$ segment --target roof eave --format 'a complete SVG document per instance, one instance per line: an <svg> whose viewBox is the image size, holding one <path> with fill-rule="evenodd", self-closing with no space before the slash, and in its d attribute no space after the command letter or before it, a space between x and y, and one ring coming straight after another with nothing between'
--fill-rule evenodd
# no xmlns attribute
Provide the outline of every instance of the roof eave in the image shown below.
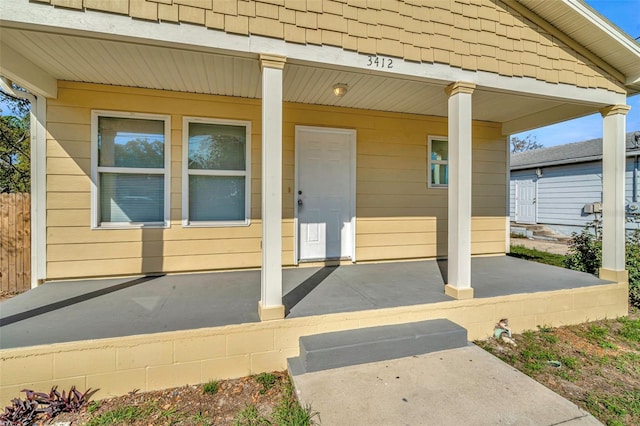
<svg viewBox="0 0 640 426"><path fill-rule="evenodd" d="M601 15L582 0L561 0L557 3L565 5L566 9L572 12L575 17L574 21L580 19L590 24L594 31L598 31L612 43L607 46L611 49L616 49L625 57L628 62L633 64L633 68L624 72L619 68L625 66L619 63L617 64L606 61L601 58L604 53L590 50L584 47L622 75L624 79L619 81L626 87L629 96L640 92L640 44L627 34ZM571 33L569 29L564 27L562 23L557 20L553 14L549 16L538 15L562 32L566 34ZM577 43L583 46L587 45L586 40L582 40L578 37L572 36ZM526 7L531 4L530 0L514 0Z"/></svg>
<svg viewBox="0 0 640 426"><path fill-rule="evenodd" d="M558 160L546 162L540 162L528 164L520 165L513 165L509 168L512 170L524 170L534 168L554 166L583 163L598 161L602 160L602 155L596 155L598 156L593 156ZM640 151L627 151L624 157L636 157L640 156Z"/></svg>

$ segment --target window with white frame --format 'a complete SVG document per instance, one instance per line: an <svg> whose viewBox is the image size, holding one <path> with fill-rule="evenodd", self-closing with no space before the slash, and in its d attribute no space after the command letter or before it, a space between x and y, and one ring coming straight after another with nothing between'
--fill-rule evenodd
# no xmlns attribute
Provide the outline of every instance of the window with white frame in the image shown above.
<svg viewBox="0 0 640 426"><path fill-rule="evenodd" d="M448 185L448 140L446 137L434 136L428 136L428 186L435 188L441 187L445 189Z"/></svg>
<svg viewBox="0 0 640 426"><path fill-rule="evenodd" d="M183 225L188 226L214 226L245 225L249 224L251 187L250 170L250 152L251 123L244 121L207 119L203 118L185 117L183 125Z"/></svg>
<svg viewBox="0 0 640 426"><path fill-rule="evenodd" d="M168 226L169 222L170 116L159 115L105 111L92 111L92 226L97 228L120 227Z"/></svg>

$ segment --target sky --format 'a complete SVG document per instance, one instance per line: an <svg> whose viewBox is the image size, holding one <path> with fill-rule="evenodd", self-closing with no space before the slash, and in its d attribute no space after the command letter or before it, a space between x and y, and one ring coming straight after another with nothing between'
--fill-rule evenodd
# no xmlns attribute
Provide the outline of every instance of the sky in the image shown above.
<svg viewBox="0 0 640 426"><path fill-rule="evenodd" d="M532 135L536 141L546 147L598 138L602 138L602 118L599 113L577 119L513 135L520 138ZM623 30L633 38L640 37L640 0L585 0L589 5L614 24ZM640 94L628 98L627 103L632 108L627 116L626 126L627 132L640 131Z"/></svg>

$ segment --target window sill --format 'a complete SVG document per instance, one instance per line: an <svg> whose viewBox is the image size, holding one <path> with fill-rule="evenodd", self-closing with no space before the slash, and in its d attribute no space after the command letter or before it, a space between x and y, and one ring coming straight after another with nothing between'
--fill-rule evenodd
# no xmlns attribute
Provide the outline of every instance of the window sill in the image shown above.
<svg viewBox="0 0 640 426"><path fill-rule="evenodd" d="M183 221L183 228L203 228L207 227L209 228L232 227L246 227L251 224L250 220L246 220L238 221L194 221L190 222L186 221Z"/></svg>
<svg viewBox="0 0 640 426"><path fill-rule="evenodd" d="M90 229L95 230L103 230L126 229L167 229L171 227L169 222L164 223L158 222L153 223L102 223L97 226L94 226Z"/></svg>

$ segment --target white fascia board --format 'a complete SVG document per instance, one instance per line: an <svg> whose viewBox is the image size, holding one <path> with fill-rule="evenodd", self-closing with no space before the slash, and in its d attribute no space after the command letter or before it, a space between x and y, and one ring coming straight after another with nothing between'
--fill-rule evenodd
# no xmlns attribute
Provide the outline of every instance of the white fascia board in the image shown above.
<svg viewBox="0 0 640 426"><path fill-rule="evenodd" d="M592 24L603 32L617 43L623 46L640 57L640 45L630 38L630 36L609 23L604 19L590 7L582 1L576 0L563 0L564 3L574 10L578 12Z"/></svg>
<svg viewBox="0 0 640 426"><path fill-rule="evenodd" d="M564 84L552 84L526 77L507 77L483 71L468 71L442 64L429 64L410 62L394 57L393 68L381 71L368 66L370 56L329 46L301 45L267 37L235 35L191 24L162 24L150 21L135 20L125 16L87 10L83 12L51 7L45 4L29 3L25 0L5 0L0 2L0 26L45 30L63 34L73 34L100 38L169 47L178 47L196 51L216 52L235 56L254 57L262 53L276 54L287 57L287 63L308 63L333 69L340 68L363 73L425 81L445 86L456 81L465 81L477 84L479 90L493 90L498 92L521 93L542 98L584 103L599 107L625 103L625 96L602 89L586 89Z"/></svg>
<svg viewBox="0 0 640 426"><path fill-rule="evenodd" d="M589 6L582 1L574 0L562 0L568 6L579 13L591 24L601 31L615 43L627 50L636 58L636 63L640 64L640 45L627 34L609 22L596 12ZM640 65L637 65L633 75L626 75L625 85L630 86L640 83Z"/></svg>
<svg viewBox="0 0 640 426"><path fill-rule="evenodd" d="M5 43L0 41L0 75L13 81L30 92L50 98L57 98L57 80L41 68L27 59L19 52L9 46Z"/></svg>
<svg viewBox="0 0 640 426"><path fill-rule="evenodd" d="M630 86L633 85L640 85L640 71L638 74L628 77L626 81L626 84Z"/></svg>

